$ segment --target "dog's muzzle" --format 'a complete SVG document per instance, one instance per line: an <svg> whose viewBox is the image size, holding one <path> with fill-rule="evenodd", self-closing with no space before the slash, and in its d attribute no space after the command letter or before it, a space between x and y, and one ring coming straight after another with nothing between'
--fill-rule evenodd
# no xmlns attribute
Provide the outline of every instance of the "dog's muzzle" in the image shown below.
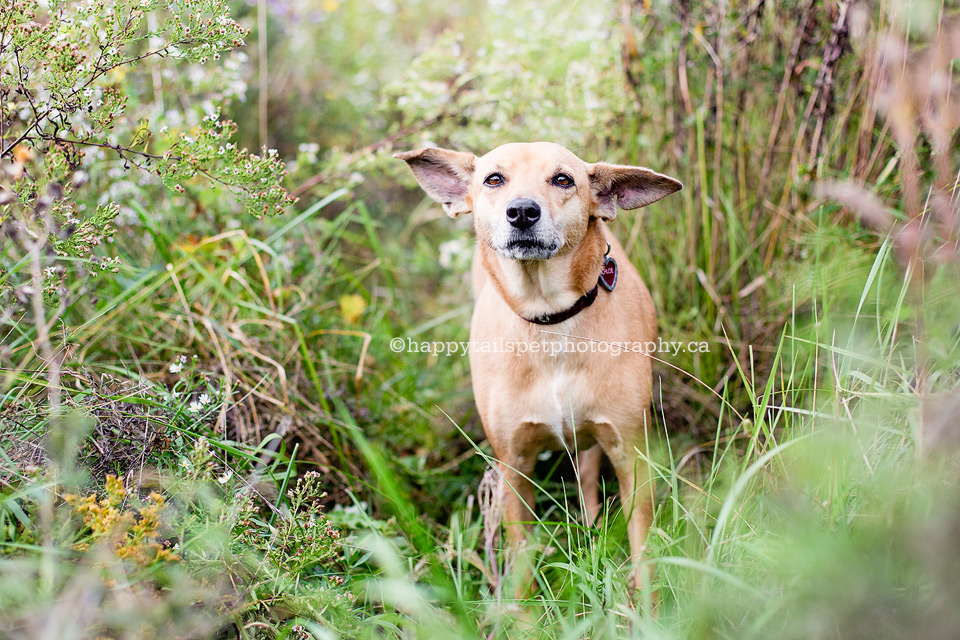
<svg viewBox="0 0 960 640"><path fill-rule="evenodd" d="M494 247L500 255L512 260L540 260L552 258L560 248L561 241L549 216L544 216L540 205L534 200L527 198L515 198L507 204L504 218L507 224L501 226L494 240Z"/></svg>

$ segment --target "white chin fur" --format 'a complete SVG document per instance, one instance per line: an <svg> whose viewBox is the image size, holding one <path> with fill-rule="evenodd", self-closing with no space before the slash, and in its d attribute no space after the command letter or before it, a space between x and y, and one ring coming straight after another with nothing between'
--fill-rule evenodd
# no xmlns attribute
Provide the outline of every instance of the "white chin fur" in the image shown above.
<svg viewBox="0 0 960 640"><path fill-rule="evenodd" d="M504 258L512 260L544 260L554 257L560 250L563 245L563 237L555 227L552 220L548 218L541 220L536 226L521 233L512 227L504 220L500 221L493 235L491 244L497 253Z"/></svg>
<svg viewBox="0 0 960 640"><path fill-rule="evenodd" d="M559 245L547 245L525 246L514 245L506 247L494 247L495 251L501 256L507 259L514 260L543 260L550 259L558 253L559 249Z"/></svg>

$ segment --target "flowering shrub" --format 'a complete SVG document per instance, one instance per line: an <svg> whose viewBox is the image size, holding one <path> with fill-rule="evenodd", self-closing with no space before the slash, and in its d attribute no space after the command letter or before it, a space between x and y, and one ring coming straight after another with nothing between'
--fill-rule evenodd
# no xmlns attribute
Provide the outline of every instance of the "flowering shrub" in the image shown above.
<svg viewBox="0 0 960 640"><path fill-rule="evenodd" d="M151 492L146 503L134 509L123 509L128 497L122 481L110 474L105 481L105 497L98 500L95 493L82 498L68 494L64 498L77 515L83 516L83 522L90 532L82 541L74 544L73 548L78 551L87 551L91 543L103 541L110 545L118 558L128 560L142 568L165 562L177 562L179 558L169 545L158 538L165 504L165 498L157 492Z"/></svg>
<svg viewBox="0 0 960 640"><path fill-rule="evenodd" d="M174 203L185 207L196 191L223 193L218 208L238 207L258 216L279 213L293 201L280 184L286 169L272 149L254 154L232 142L237 126L222 117L214 99L229 100L230 73L220 76L221 91L193 94L198 103L185 114L164 108L167 72L202 65L243 44L249 31L231 18L227 4L219 0L186 0L170 3L153 0L94 0L42 3L35 0L0 0L0 221L5 231L0 252L31 257L0 275L0 295L9 300L12 291L22 303L41 288L48 303L71 290L67 277L119 270L116 257L95 256L97 246L111 241L116 222L132 195L159 197L162 185L184 196ZM141 175L133 185L123 180L132 169ZM203 84L188 72L188 84ZM29 270L30 278L17 278L16 273ZM194 110L204 114L192 122Z"/></svg>
<svg viewBox="0 0 960 640"><path fill-rule="evenodd" d="M251 520L252 514L239 520L235 532L239 539L250 547L260 549L283 573L291 578L296 578L312 568L328 566L332 561L340 556L341 534L321 511L319 500L325 496L320 485L322 476L315 472L306 472L286 494L290 514L277 520L270 536L264 538L262 529L255 526ZM335 584L342 584L343 580L338 576L331 576Z"/></svg>
<svg viewBox="0 0 960 640"><path fill-rule="evenodd" d="M200 437L186 447L178 465L145 474L108 475L99 489L60 494L60 484L52 485L54 494L62 495L64 507L50 514L57 518L55 540L62 552L57 587L49 601L42 598L26 607L17 590L8 588L25 558L7 559L0 552L0 601L8 611L17 602L15 614L0 616L0 634L4 637L37 637L12 634L43 625L48 609L66 606L73 594L66 586L73 583L96 584L81 623L91 634L82 637L213 637L216 630L249 624L259 630L251 638L285 637L283 629L293 630L304 621L314 629L323 627L355 638L358 627L355 597L343 575L341 531L321 512L320 500L324 499L320 475L310 471L297 480L276 504L225 461L208 439ZM34 545L45 536L40 532L42 507L32 496L22 502L24 522L7 541L0 530L0 542ZM30 573L21 586L28 594L42 593L34 581L39 574ZM173 625L182 625L196 634L166 632ZM38 471L34 480L45 483L50 477ZM123 605L134 594L134 608Z"/></svg>

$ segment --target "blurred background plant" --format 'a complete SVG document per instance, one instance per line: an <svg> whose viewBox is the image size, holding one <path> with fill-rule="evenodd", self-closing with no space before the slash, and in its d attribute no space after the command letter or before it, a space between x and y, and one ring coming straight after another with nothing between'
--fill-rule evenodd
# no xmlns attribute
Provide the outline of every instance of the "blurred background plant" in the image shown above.
<svg viewBox="0 0 960 640"><path fill-rule="evenodd" d="M952 637L957 626L960 496L956 490L960 370L960 193L960 8L944 1L604 2L201 0L170 2L0 0L0 635L13 638L644 637ZM617 219L616 231L653 292L664 339L709 342L710 353L661 354L655 369L660 510L649 543L659 606L654 616L650 589L631 599L624 586L624 528L612 499L598 527L582 527L567 455L545 456L540 465L537 595L520 604L510 599L489 480L481 484L491 455L473 408L465 358L391 351L389 339L467 340L470 221L452 222L421 194L392 152L432 144L482 153L504 141L559 141L586 159L644 164L684 180L682 196Z"/></svg>

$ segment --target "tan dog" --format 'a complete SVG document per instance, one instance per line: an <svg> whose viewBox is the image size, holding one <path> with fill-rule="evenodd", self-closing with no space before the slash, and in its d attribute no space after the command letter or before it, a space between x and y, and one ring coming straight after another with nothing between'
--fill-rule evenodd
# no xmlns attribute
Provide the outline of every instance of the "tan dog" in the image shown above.
<svg viewBox="0 0 960 640"><path fill-rule="evenodd" d="M482 156L434 148L395 154L408 163L421 187L453 217L473 211L477 241L472 274L476 304L472 319L470 360L475 398L483 425L509 487L505 495L505 518L511 547L523 547L535 500L531 476L539 454L546 449L577 451L580 487L591 524L599 514L598 481L602 453L609 457L618 477L633 561L641 558L652 517L653 481L645 456L652 382L650 359L632 346L657 340L656 314L647 288L605 223L616 218L617 208L633 209L647 205L683 188L681 182L646 168L584 162L565 148L550 142L505 144Z"/></svg>

